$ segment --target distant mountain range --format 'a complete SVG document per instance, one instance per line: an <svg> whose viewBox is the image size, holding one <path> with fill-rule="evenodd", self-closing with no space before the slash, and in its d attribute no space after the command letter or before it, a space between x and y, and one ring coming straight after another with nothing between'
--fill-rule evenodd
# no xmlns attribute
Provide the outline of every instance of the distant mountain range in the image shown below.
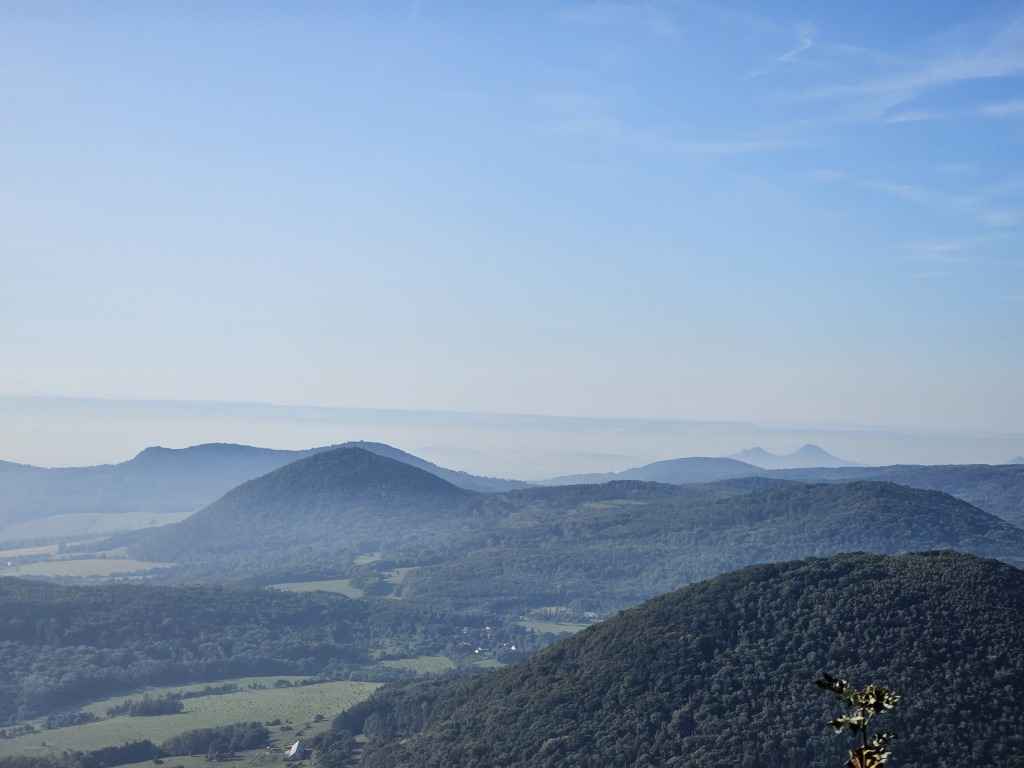
<svg viewBox="0 0 1024 768"><path fill-rule="evenodd" d="M862 466L861 464L839 458L829 453L817 445L808 444L791 453L782 455L772 454L759 447L745 450L731 456L731 458L765 469L780 469L822 467Z"/></svg>
<svg viewBox="0 0 1024 768"><path fill-rule="evenodd" d="M914 768L951 764L968 768L1008 768L1019 765L1024 739L1024 571L964 554L934 552L893 557L853 554L752 567L663 595L577 634L513 666L483 676L388 686L336 718L332 727L366 737L363 768L430 768L495 765L517 768L556 766L803 766L825 768L843 765L854 742L847 731L837 735L824 724L846 710L812 682L824 672L848 679L857 689L871 683L890 687L902 697L895 708L880 714L871 727L899 734L892 746L892 765Z"/></svg>
<svg viewBox="0 0 1024 768"><path fill-rule="evenodd" d="M309 456L340 446L284 451L225 444L207 444L183 449L149 448L125 463L93 467L47 469L0 461L0 541L22 541L56 533L67 540L88 533L130 529L164 523L202 509L242 483ZM819 466L771 470L734 458L683 458L661 461L620 472L557 477L543 484L547 486L632 480L678 484L689 484L761 476L808 482L844 482L852 480L879 480L947 492L1017 525L1024 526L1024 464L872 467L853 466L810 444L790 455L775 457L758 448L740 453L752 462L791 464L802 462ZM419 468L464 489L488 494L532 487L521 481L482 477L447 469L382 443L349 442L342 447L357 447Z"/></svg>

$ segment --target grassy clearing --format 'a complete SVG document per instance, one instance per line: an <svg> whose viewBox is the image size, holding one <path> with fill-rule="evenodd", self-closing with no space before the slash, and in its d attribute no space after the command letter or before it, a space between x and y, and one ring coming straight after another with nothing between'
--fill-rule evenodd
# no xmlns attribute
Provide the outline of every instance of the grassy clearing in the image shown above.
<svg viewBox="0 0 1024 768"><path fill-rule="evenodd" d="M86 577L109 577L115 574L130 573L138 573L175 566L175 563L156 563L124 558L97 558L93 559L58 559L27 564L7 570L21 576Z"/></svg>
<svg viewBox="0 0 1024 768"><path fill-rule="evenodd" d="M471 662L473 666L483 669L497 669L506 666L496 659L490 657L486 657Z"/></svg>
<svg viewBox="0 0 1024 768"><path fill-rule="evenodd" d="M272 766L279 768L284 765L281 753L269 753L263 750L255 750L256 751L238 753L228 764L234 768L268 768ZM205 756L183 757L169 757L163 760L165 768L209 768L217 763L210 763ZM145 762L122 767L124 768L153 768L153 762L147 761ZM309 761L297 765L304 766L309 766ZM283 741L276 746L283 746Z"/></svg>
<svg viewBox="0 0 1024 768"><path fill-rule="evenodd" d="M407 574L419 568L420 567L404 567L402 568L396 568L386 574L385 580L397 586L403 582Z"/></svg>
<svg viewBox="0 0 1024 768"><path fill-rule="evenodd" d="M281 732L276 726L270 729L277 742L293 742L298 731L305 731L305 736L327 727L336 714L366 698L378 687L377 683L340 681L311 685L274 688L274 681L284 679L294 682L299 678L253 678L225 681L237 684L242 689L235 693L185 699L185 713L151 717L118 717L66 728L46 730L12 739L0 740L0 755L35 754L66 750L92 750L146 738L156 744L187 730L252 721L264 722L279 719L284 723L293 723L294 730ZM118 697L95 703L83 709L105 718L107 709L129 698L141 698L141 692L131 697ZM150 689L144 692L157 696L176 691L200 690L208 684ZM266 689L248 689L250 682L266 685ZM324 716L324 721L315 727L312 722L317 714Z"/></svg>
<svg viewBox="0 0 1024 768"><path fill-rule="evenodd" d="M522 620L515 623L527 629L532 629L537 632L557 634L566 633L575 633L592 625L589 624L582 624L562 622L557 622L526 620Z"/></svg>
<svg viewBox="0 0 1024 768"><path fill-rule="evenodd" d="M435 674L455 669L455 664L448 658L444 656L423 656L415 659L387 660L381 662L381 666L412 671L418 675Z"/></svg>
<svg viewBox="0 0 1024 768"><path fill-rule="evenodd" d="M349 579L287 583L270 585L274 588L286 591L303 592L323 591L341 594L351 598L358 598L363 596L363 590L352 585Z"/></svg>
<svg viewBox="0 0 1024 768"><path fill-rule="evenodd" d="M270 585L274 588L287 591L302 592L322 591L342 594L351 598L361 598L364 594L363 589L353 586L350 579L336 579L331 580L281 583ZM403 568L396 568L383 574L384 580L396 586L401 584L408 573L416 569L416 567L405 567ZM375 556L362 556L355 561L372 562Z"/></svg>

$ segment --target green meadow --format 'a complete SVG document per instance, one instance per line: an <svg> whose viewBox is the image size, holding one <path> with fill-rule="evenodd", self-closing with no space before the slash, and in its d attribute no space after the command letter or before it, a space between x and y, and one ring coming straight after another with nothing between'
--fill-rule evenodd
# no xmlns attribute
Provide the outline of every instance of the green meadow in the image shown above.
<svg viewBox="0 0 1024 768"><path fill-rule="evenodd" d="M0 741L0 755L37 754L67 750L92 750L139 740L149 740L158 745L166 739L188 730L251 721L267 722L277 720L292 726L291 730L281 731L279 727L272 727L271 732L278 744L293 741L300 732L310 733L318 714L324 720L316 730L322 730L336 714L366 698L378 687L379 683L340 681L282 687L273 687L279 679L297 684L301 677L271 677L267 678L247 678L227 681L239 686L238 692L184 699L185 711L179 714L147 717L105 717L108 708L121 704L128 698L138 699L147 693L153 696L204 689L208 684L154 688L125 697L121 696L94 703L82 709L105 719L95 722L58 729L41 730L41 721L35 723L38 732ZM252 684L267 686L263 688L248 688Z"/></svg>
<svg viewBox="0 0 1024 768"><path fill-rule="evenodd" d="M515 623L525 628L530 629L540 633L549 633L557 635L564 633L575 633L592 625L589 624L583 624L543 621L527 620L522 620Z"/></svg>

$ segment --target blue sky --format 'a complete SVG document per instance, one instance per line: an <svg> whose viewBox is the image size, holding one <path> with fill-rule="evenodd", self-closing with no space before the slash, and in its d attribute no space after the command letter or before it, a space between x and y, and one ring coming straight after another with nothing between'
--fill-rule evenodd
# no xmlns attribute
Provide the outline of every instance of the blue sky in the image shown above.
<svg viewBox="0 0 1024 768"><path fill-rule="evenodd" d="M258 402L297 405L664 419L742 420L1024 433L1024 2L693 3L63 2L4 0L0 16L0 395Z"/></svg>

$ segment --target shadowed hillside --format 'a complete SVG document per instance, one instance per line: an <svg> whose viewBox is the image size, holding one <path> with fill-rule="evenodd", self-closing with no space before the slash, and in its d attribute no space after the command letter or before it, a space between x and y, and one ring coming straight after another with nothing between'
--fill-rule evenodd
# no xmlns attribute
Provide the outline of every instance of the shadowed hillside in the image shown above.
<svg viewBox="0 0 1024 768"><path fill-rule="evenodd" d="M1024 572L998 562L947 552L890 557L856 554L747 568L662 596L567 639L514 666L479 678L423 683L384 689L336 719L333 727L368 736L362 768L439 768L443 766L527 768L561 766L721 766L833 768L844 764L849 742L823 727L836 713L836 703L811 683L824 670L859 683L888 685L904 697L897 708L882 715L881 726L898 733L891 763L905 768L1019 766L1024 742Z"/></svg>

